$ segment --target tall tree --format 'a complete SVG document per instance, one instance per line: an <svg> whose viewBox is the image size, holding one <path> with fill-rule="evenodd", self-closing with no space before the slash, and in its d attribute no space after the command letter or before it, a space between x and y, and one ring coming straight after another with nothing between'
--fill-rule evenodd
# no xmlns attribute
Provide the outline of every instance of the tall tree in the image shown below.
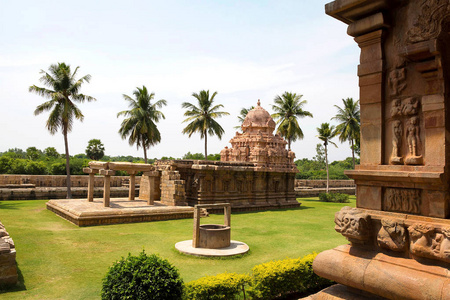
<svg viewBox="0 0 450 300"><path fill-rule="evenodd" d="M355 144L358 143L359 145L360 135L360 110L359 101L354 101L352 98L342 99L343 104L342 108L336 105L335 106L339 112L331 119L336 119L339 123L336 127L339 137L340 142L348 141L350 143L352 151L353 167L355 169L355 152L360 146Z"/></svg>
<svg viewBox="0 0 450 300"><path fill-rule="evenodd" d="M323 123L322 122L321 127L316 128L318 133L318 137L322 142L323 140L325 159L326 170L327 176L326 193L330 192L329 191L329 173L328 154L328 143L332 144L337 147L335 143L331 141L332 138L336 136L337 132L335 131L335 127L330 125L329 123Z"/></svg>
<svg viewBox="0 0 450 300"><path fill-rule="evenodd" d="M64 137L66 162L67 186L67 199L72 198L71 189L70 166L70 161L68 142L68 134L72 129L74 118L83 121L84 116L75 103L82 103L85 101L95 101L95 98L80 93L81 85L90 81L91 75L86 75L78 79L76 77L79 67L76 67L72 74L70 66L63 63L59 63L50 65L49 72L42 70L39 72L44 75L39 80L49 88L39 87L35 85L29 87L29 91L37 94L50 100L37 106L34 112L35 116L47 111L51 111L46 124L47 128L53 136L60 128Z"/></svg>
<svg viewBox="0 0 450 300"><path fill-rule="evenodd" d="M221 139L224 133L224 129L220 125L215 119L230 114L227 112L217 111L221 108L223 108L223 104L213 105L215 96L217 95L217 91L210 96L208 91L202 90L198 93L193 93L192 96L197 99L198 105L197 106L188 102L182 102L182 108L186 109L184 114L187 118L182 122L190 122L182 131L183 134L188 134L190 138L193 133L198 132L201 134L201 139L205 138L205 158L208 159L207 150L207 135L211 136L216 135Z"/></svg>
<svg viewBox="0 0 450 300"><path fill-rule="evenodd" d="M274 98L275 105L272 105L272 109L276 112L271 117L275 119L278 126L277 131L279 134L288 140L288 149L291 150L291 142L294 142L299 139L303 139L304 135L302 130L298 122L298 118L309 117L313 117L312 113L308 111L303 110L303 106L308 102L305 100L301 101L302 95L298 95L295 93L286 92L280 96L278 95Z"/></svg>
<svg viewBox="0 0 450 300"><path fill-rule="evenodd" d="M236 129L240 129L242 124L244 121L249 111L253 110L254 108L254 106L249 107L251 108L243 108L241 109L238 117L237 117L239 121L240 125L233 127Z"/></svg>
<svg viewBox="0 0 450 300"><path fill-rule="evenodd" d="M151 102L154 98L154 93L149 94L147 89L144 85L142 88L137 87L136 91L133 91L134 99L127 95L123 94L123 98L129 103L130 110L122 111L117 114L117 117L122 116L128 117L122 121L119 133L123 140L127 138L130 145L136 144L137 148L142 147L144 151L144 160L147 164L147 149L151 146L155 145L161 141L161 136L156 124L161 118L165 119L164 115L159 109L167 104L167 101L163 99L159 100L152 104Z"/></svg>
<svg viewBox="0 0 450 300"><path fill-rule="evenodd" d="M88 145L86 148L85 152L87 156L91 159L96 160L100 160L104 155L104 153L105 149L103 144L100 139L92 139L88 141Z"/></svg>

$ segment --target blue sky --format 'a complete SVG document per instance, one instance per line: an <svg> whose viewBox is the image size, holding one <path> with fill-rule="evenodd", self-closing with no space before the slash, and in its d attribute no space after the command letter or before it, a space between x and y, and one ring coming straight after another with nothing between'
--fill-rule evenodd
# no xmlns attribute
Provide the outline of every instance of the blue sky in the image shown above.
<svg viewBox="0 0 450 300"><path fill-rule="evenodd" d="M235 134L238 114L242 107L251 107L260 99L263 107L270 112L274 97L288 91L300 94L309 102L304 108L314 114L314 118L299 120L306 139L293 143L292 148L298 158L313 158L318 141L316 129L322 122L329 122L336 110L333 105L341 105L341 98L351 97L358 99L357 65L359 61L359 49L353 39L346 34L346 25L326 15L323 7L329 0L225 1L174 0L156 1L2 1L0 15L0 128L0 152L16 147L25 149L31 145L41 149L51 146L64 153L63 134L50 135L44 125L49 114L34 116L33 111L44 99L28 92L28 86L35 84L41 87L39 71L57 62L65 62L73 67L80 66L79 74L92 74L92 80L82 88L82 93L96 97L96 102L79 104L85 116L84 123L76 122L69 136L70 154L84 153L88 140L95 138L101 139L108 155L124 155L143 156L142 150L131 146L117 134L122 120L116 117L118 112L128 108L121 94L131 95L135 87L144 85L155 94L155 99L165 99L169 104L161 110L167 118L158 124L162 137L161 143L149 149L149 157L173 156L180 157L187 152L203 152L203 142L197 134L189 138L181 133L183 116L181 102L196 100L190 95L201 90L219 91L216 99L231 115L218 120L226 131L222 141L215 137L208 139L208 153L218 153ZM330 160L342 159L351 155L348 144L339 144L339 148L330 148Z"/></svg>

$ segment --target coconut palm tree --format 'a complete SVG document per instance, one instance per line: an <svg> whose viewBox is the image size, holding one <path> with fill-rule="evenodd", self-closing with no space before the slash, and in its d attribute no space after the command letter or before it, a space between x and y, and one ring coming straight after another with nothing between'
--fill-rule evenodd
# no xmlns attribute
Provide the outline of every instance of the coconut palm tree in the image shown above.
<svg viewBox="0 0 450 300"><path fill-rule="evenodd" d="M291 142L294 142L299 139L303 139L304 136L297 119L305 117L313 117L312 113L308 111L303 110L303 106L308 102L305 100L301 101L302 95L298 95L295 93L286 92L280 96L278 95L274 98L275 105L272 105L272 109L276 112L271 117L275 119L278 126L277 131L279 134L288 140L288 150L292 149L291 148Z"/></svg>
<svg viewBox="0 0 450 300"><path fill-rule="evenodd" d="M317 136L322 142L323 140L325 159L327 177L326 192L327 194L329 191L329 175L328 156L328 148L327 148L329 143L332 144L337 147L335 143L331 141L332 138L336 136L337 133L334 126L330 126L330 124L328 123L323 123L322 122L321 127L316 128L319 135Z"/></svg>
<svg viewBox="0 0 450 300"><path fill-rule="evenodd" d="M82 84L91 80L91 75L86 75L76 80L76 75L79 67L76 67L72 74L70 66L63 63L58 63L50 65L49 72L42 70L39 72L43 74L40 80L47 88L34 85L29 87L29 92L33 92L49 100L37 106L34 112L35 116L47 111L51 111L46 124L47 128L52 135L61 129L64 139L66 161L67 187L67 199L72 198L71 190L70 167L70 160L67 134L72 130L74 119L83 121L84 116L75 103L82 103L85 101L95 101L95 98L79 93Z"/></svg>
<svg viewBox="0 0 450 300"><path fill-rule="evenodd" d="M161 118L165 119L164 115L159 109L167 104L167 101L163 99L159 100L152 104L155 94L151 93L149 94L147 89L144 85L142 88L137 87L133 94L135 99L127 95L123 94L123 97L128 103L130 110L121 111L117 115L117 117L123 116L127 117L122 121L119 133L123 140L127 138L130 145L136 144L137 148L142 147L144 151L144 160L147 164L147 149L161 141L161 136L156 124Z"/></svg>
<svg viewBox="0 0 450 300"><path fill-rule="evenodd" d="M249 111L253 110L254 108L254 106L249 107L251 108L242 108L240 112L238 117L237 117L239 121L240 125L233 127L236 129L240 129L242 124L244 121Z"/></svg>
<svg viewBox="0 0 450 300"><path fill-rule="evenodd" d="M355 168L355 148L357 148L355 144L360 141L360 110L359 101L354 101L351 97L346 99L342 99L343 104L342 108L336 105L334 106L337 108L338 112L335 117L331 118L340 122L336 127L339 137L340 142L349 141L352 150L353 168Z"/></svg>
<svg viewBox="0 0 450 300"><path fill-rule="evenodd" d="M224 106L221 104L213 105L215 96L217 95L217 91L210 96L209 91L202 90L198 93L193 93L192 96L196 98L199 106L197 106L188 102L182 102L182 108L186 109L184 114L187 118L182 122L190 122L182 131L183 134L188 134L190 138L193 133L199 132L201 136L201 139L205 138L205 157L207 160L207 135L211 136L216 135L221 139L224 133L224 129L220 125L215 119L230 114L227 112L217 111Z"/></svg>

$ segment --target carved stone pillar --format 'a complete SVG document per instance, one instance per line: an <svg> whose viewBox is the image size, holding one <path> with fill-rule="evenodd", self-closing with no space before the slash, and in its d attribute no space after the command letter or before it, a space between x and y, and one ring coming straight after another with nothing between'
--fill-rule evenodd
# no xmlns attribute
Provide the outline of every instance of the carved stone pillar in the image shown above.
<svg viewBox="0 0 450 300"><path fill-rule="evenodd" d="M89 202L93 202L94 196L94 180L95 174L99 173L99 170L97 169L87 168L83 168L83 172L89 174L88 187L88 193L87 198Z"/></svg>
<svg viewBox="0 0 450 300"><path fill-rule="evenodd" d="M110 205L110 177L114 175L115 175L115 171L102 169L99 174L104 176L104 182L103 201L104 207L109 207Z"/></svg>

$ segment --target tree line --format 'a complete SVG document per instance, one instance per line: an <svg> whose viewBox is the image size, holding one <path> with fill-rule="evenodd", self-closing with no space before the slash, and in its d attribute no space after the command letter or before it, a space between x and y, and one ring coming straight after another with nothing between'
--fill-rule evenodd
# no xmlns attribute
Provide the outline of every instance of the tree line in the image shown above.
<svg viewBox="0 0 450 300"><path fill-rule="evenodd" d="M84 116L75 103L97 101L94 97L80 93L81 85L89 82L91 78L89 74L77 79L78 66L72 73L71 66L64 63L57 63L50 66L47 72L42 69L40 81L47 87L30 86L29 91L49 99L35 108L34 114L38 115L44 112L50 112L45 126L52 135L61 130L64 138L65 152L65 167L67 178L67 198L71 198L71 161L69 153L68 138L67 134L71 131L75 120L83 121ZM159 109L167 105L167 101L163 99L153 102L155 94L144 87L137 87L133 94L134 98L123 93L123 97L130 109L118 112L117 117L124 117L119 130L122 139L128 139L129 145L144 149L144 162L148 164L147 149L161 141L161 135L156 124L166 116ZM209 90L202 90L191 95L197 100L193 103L187 102L182 102L182 108L185 109L183 123L188 123L181 131L190 137L195 133L200 133L200 138L205 140L205 148L204 157L210 159L207 150L207 136L217 136L220 140L224 133L223 127L215 120L230 113L222 111L223 105L214 103L217 91L210 94ZM291 147L291 143L303 138L303 134L297 118L314 117L311 113L302 108L308 101L301 100L302 96L295 93L286 92L280 96L276 95L272 109L276 112L272 115L277 125L276 132L287 140L289 151ZM331 138L339 134L340 141L350 141L352 147L353 167L355 163L354 151L359 140L359 128L349 126L346 106L342 109L338 107L339 111L335 118L342 122L335 128L327 128L328 132L318 130L320 139L324 141L327 173L328 174L327 146ZM358 123L359 121L359 105L357 100L355 107L358 107ZM246 116L239 116L238 118L241 122ZM241 114L247 109L243 108Z"/></svg>

